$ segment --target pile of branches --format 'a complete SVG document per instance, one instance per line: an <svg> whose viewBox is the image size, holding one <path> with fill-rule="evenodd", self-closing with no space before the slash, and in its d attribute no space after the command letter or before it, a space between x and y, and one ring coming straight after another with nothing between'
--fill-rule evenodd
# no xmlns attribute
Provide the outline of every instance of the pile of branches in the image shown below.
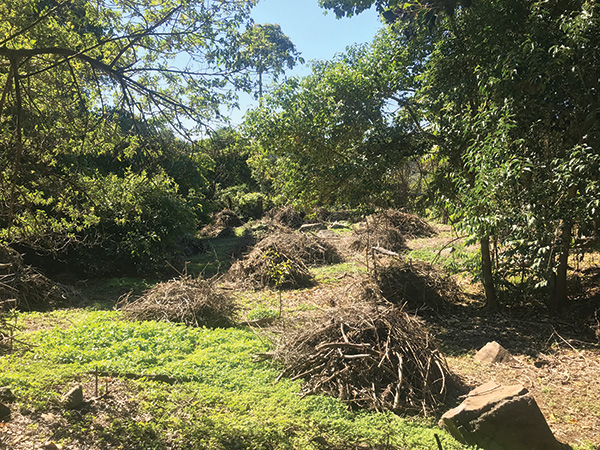
<svg viewBox="0 0 600 450"><path fill-rule="evenodd" d="M259 242L247 256L233 265L228 273L230 278L256 288L272 287L284 289L288 289L309 286L313 283L313 278L308 269L310 265L316 266L341 262L341 256L334 246L314 235L289 232L280 232L271 235Z"/></svg>
<svg viewBox="0 0 600 450"><path fill-rule="evenodd" d="M407 250L406 241L402 233L395 229L387 226L376 223L371 223L367 222L367 224L355 230L353 238L350 242L349 246L351 250L358 252L370 251L375 248L382 249L387 252L399 254Z"/></svg>
<svg viewBox="0 0 600 450"><path fill-rule="evenodd" d="M295 229L299 228L300 226L304 224L304 214L299 212L293 207L293 206L289 205L284 207L275 208L269 211L266 216L274 225L279 226Z"/></svg>
<svg viewBox="0 0 600 450"><path fill-rule="evenodd" d="M54 282L24 263L22 255L8 246L0 246L0 302L11 300L10 307L23 311L42 311L75 303L77 295L73 290Z"/></svg>
<svg viewBox="0 0 600 450"><path fill-rule="evenodd" d="M406 239L411 239L417 237L429 237L437 234L434 228L422 219L415 215L394 210L388 210L381 213L375 214L370 216L365 219L364 225L355 231L355 237L350 245L353 250L358 251L364 251L365 249L378 248L396 253L400 253L406 250Z"/></svg>
<svg viewBox="0 0 600 450"><path fill-rule="evenodd" d="M452 377L444 358L437 349L432 338L417 318L409 315L394 306L378 306L371 304L359 304L351 307L334 309L317 324L303 326L302 330L293 330L284 335L273 356L285 366L281 376L304 380L303 395L322 393L335 397L355 407L380 411L389 410L398 413L429 413L444 403Z"/></svg>
<svg viewBox="0 0 600 450"><path fill-rule="evenodd" d="M459 301L461 290L452 278L430 264L422 261L406 259L394 259L387 264L378 266L375 270L374 280L384 298L393 304L406 305L411 309L419 309L425 306L435 311L448 309Z"/></svg>
<svg viewBox="0 0 600 450"><path fill-rule="evenodd" d="M373 221L385 223L399 231L406 238L411 239L425 237L432 237L437 235L437 230L428 223L417 215L391 209L370 217Z"/></svg>
<svg viewBox="0 0 600 450"><path fill-rule="evenodd" d="M233 326L238 310L236 303L228 296L215 288L214 281L182 276L171 281L159 283L154 287L144 292L142 296L132 301L130 293L122 298L117 306L123 313L126 319L138 321L160 321L182 323L191 326L224 327Z"/></svg>
<svg viewBox="0 0 600 450"><path fill-rule="evenodd" d="M230 236L234 234L234 229L243 225L243 223L237 214L233 210L225 209L213 215L212 222L201 229L199 234L204 237L230 237ZM231 235L226 236L227 234Z"/></svg>

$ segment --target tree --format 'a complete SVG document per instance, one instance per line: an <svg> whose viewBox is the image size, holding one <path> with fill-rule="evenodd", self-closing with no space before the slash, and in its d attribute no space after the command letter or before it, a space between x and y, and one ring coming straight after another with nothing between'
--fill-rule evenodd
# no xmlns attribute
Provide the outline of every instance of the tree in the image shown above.
<svg viewBox="0 0 600 450"><path fill-rule="evenodd" d="M419 108L410 101L417 82L412 71L406 70L392 70L393 65L408 67L420 58L409 52L393 32L383 32L371 46L356 46L332 61L315 63L312 74L301 79L293 78L287 81L266 98L262 106L248 114L244 127L256 152L251 160L256 170L264 176L287 201L326 205L374 205L387 206L407 202L406 187L409 183L402 169L423 148L423 142L431 138L422 128ZM397 189L403 185L402 193Z"/></svg>
<svg viewBox="0 0 600 450"><path fill-rule="evenodd" d="M165 207L164 214L189 220L177 233L193 229L195 217L188 213L188 207L199 210L204 161L188 146L174 138L173 129L186 137L193 126L206 127L219 113L219 105L233 99L233 93L224 88L243 82L243 66L233 67L239 30L248 20L253 0L203 1L182 2L141 0L17 0L1 6L0 75L0 124L0 240L10 243L21 243L53 251L62 251L70 243L102 245L90 239L98 226L107 230L104 219L112 217L115 224L131 226L125 234L115 234L133 239L142 221L153 222L142 215L118 213L117 189L106 189L107 182L137 192L132 199L140 203L130 208L150 211L142 203ZM142 248L154 239L173 240L169 231L154 230L154 236L141 234ZM185 174L178 168L185 159L189 172Z"/></svg>
<svg viewBox="0 0 600 450"><path fill-rule="evenodd" d="M284 65L290 70L298 63L303 64L304 60L299 53L290 39L284 34L278 24L254 24L246 29L240 38L240 56L239 63L244 67L253 67L258 77L257 83L258 87L258 98L262 103L263 93L263 74L270 73L274 81L277 81L279 76L285 71Z"/></svg>
<svg viewBox="0 0 600 450"><path fill-rule="evenodd" d="M427 75L428 83L423 92L431 101L431 110L435 112L441 136L445 137L444 155L448 163L443 176L468 189L458 188L459 195L453 201L458 219L482 237L492 236L500 248L498 264L501 276L514 274L511 268L527 265L538 286L545 284L550 288L549 304L557 308L564 306L566 299L567 262L575 233L588 233L597 217L598 145L597 97L588 95L599 88L595 70L585 62L598 60L600 49L589 43L600 29L597 8L589 2L581 1L565 4L558 2L478 2L448 23L448 33L431 56Z"/></svg>
<svg viewBox="0 0 600 450"><path fill-rule="evenodd" d="M488 304L497 307L494 281L506 281L516 268L537 284L549 286L549 304L559 308L566 302L566 282L569 254L575 240L598 233L599 121L599 88L596 68L600 49L595 43L600 30L599 12L596 3L587 0L559 1L487 1L415 0L408 2L393 0L322 0L321 4L341 17L356 14L374 5L388 22L397 23L398 39L403 39L407 49L421 48L421 64L410 69L421 82L411 102L419 105L425 114L419 117L435 137L431 153L439 162L432 193L435 200L454 210L454 219L481 242L481 267ZM406 70L406 65L388 66L392 70Z"/></svg>

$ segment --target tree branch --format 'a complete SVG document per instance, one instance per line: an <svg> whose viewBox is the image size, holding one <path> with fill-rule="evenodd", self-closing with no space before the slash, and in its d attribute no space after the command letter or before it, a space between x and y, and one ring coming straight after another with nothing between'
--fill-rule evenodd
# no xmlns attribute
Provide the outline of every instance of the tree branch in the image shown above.
<svg viewBox="0 0 600 450"><path fill-rule="evenodd" d="M52 8L32 23L24 28L11 35L0 41L0 46L21 35L29 30L38 24L49 16L65 4L68 0L64 0L60 3L53 8Z"/></svg>

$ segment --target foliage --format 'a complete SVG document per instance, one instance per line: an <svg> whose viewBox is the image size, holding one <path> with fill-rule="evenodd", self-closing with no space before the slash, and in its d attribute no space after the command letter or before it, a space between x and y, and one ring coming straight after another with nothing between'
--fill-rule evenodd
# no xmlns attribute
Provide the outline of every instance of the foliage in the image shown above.
<svg viewBox="0 0 600 450"><path fill-rule="evenodd" d="M251 67L255 70L258 77L257 83L258 87L257 97L262 100L263 95L263 74L270 72L272 77L273 81L277 81L280 74L284 72L284 66L291 70L297 63L303 64L304 60L299 53L290 39L283 33L279 24L262 24L254 24L246 29L244 33L240 36L240 46L239 63L243 66L247 66Z"/></svg>
<svg viewBox="0 0 600 450"><path fill-rule="evenodd" d="M423 93L436 117L440 138L439 152L444 162L438 173L438 194L454 212L456 220L471 234L478 237L491 236L501 250L497 261L499 278L509 277L524 270L540 285L549 285L556 307L565 302L567 261L573 238L593 234L597 228L598 177L600 160L597 155L598 137L597 103L589 95L596 82L593 68L579 62L598 59L598 47L587 44L600 25L597 8L584 0L566 5L553 2L529 1L476 4L447 24L449 32L439 43L430 59Z"/></svg>
<svg viewBox="0 0 600 450"><path fill-rule="evenodd" d="M268 196L260 192L250 190L247 184L242 184L224 189L219 192L218 200L218 204L222 205L226 205L238 213L241 217L248 218L253 218L257 219L262 217L264 212L270 205L270 200Z"/></svg>
<svg viewBox="0 0 600 450"><path fill-rule="evenodd" d="M252 0L220 2L165 2L117 0L68 0L61 2L18 1L0 7L2 38L0 45L0 125L0 241L66 257L81 256L79 263L105 267L112 257L125 266L142 269L140 262L150 256L149 266L162 263L166 254L174 253L176 236L194 229L197 220L206 220L207 172L212 162L194 147L176 138L173 129L188 138L186 129L219 117L219 105L232 100L231 90L224 89L234 83L245 68L225 69L235 51L239 29L248 19ZM185 68L174 69L175 59L188 59ZM104 247L107 253L92 251Z"/></svg>
<svg viewBox="0 0 600 450"><path fill-rule="evenodd" d="M401 205L408 202L407 191L412 181L407 166L413 157L421 152L427 137L416 117L415 107L406 94L415 88L414 68L409 68L418 61L417 53L407 50L406 43L391 31L383 31L371 45L354 47L330 62L318 62L314 64L312 74L301 79L295 78L289 79L263 100L262 106L248 114L243 128L251 141L253 153L250 163L260 179L282 197L281 203L301 204L305 207L317 204L328 205ZM390 111L390 100L399 105L400 111L395 113Z"/></svg>
<svg viewBox="0 0 600 450"><path fill-rule="evenodd" d="M230 209L242 217L247 218L260 218L270 202L266 195L262 193L259 185L252 175L248 162L250 155L247 140L237 131L231 128L221 128L212 133L209 138L201 140L198 144L203 154L211 158L212 162L212 168L210 172L210 180L208 192L208 196L212 203L211 208L215 210Z"/></svg>
<svg viewBox="0 0 600 450"><path fill-rule="evenodd" d="M68 256L69 260L83 264L76 270L97 275L119 272L123 273L137 273L163 266L165 260L172 260L173 253L177 251L181 237L195 231L195 220L194 209L177 192L177 186L166 174L149 175L145 173L137 174L127 171L122 179L113 173L106 176L96 175L85 179L91 201L90 210L94 212L95 224L82 230L80 236L83 244L74 246Z"/></svg>
<svg viewBox="0 0 600 450"><path fill-rule="evenodd" d="M574 242L592 240L598 233L599 124L596 71L592 62L598 60L598 46L594 44L600 25L597 4L586 0L568 2L535 0L478 2L447 0L418 0L407 2L391 0L369 0L358 2L342 0L324 0L320 3L339 17L356 14L374 5L393 26L388 32L388 48L396 48L379 68L392 87L381 98L394 99L393 92L401 92L422 138L420 151L414 140L409 146L417 154L426 154L418 163L429 162L435 174L428 198L445 214L451 212L453 221L481 244L481 276L490 305L497 306L494 281L510 278L518 270L539 286L547 286L550 303L557 307L565 304L568 260ZM352 143L345 141L341 151L332 152L323 142L313 146L339 163L344 160ZM290 168L278 167L280 173L292 174L306 163L290 156L301 150L285 147L284 157L293 163ZM360 167L356 180L366 173L379 180L370 170L361 153L349 158ZM398 161L388 160L381 163L389 172L398 167ZM327 138L343 127L338 115ZM319 132L327 127L314 123L309 130ZM303 180L303 186L319 192L318 188ZM311 170L325 182L332 178ZM264 139L260 142L267 155L269 148ZM353 60L352 69L365 67ZM367 137L362 140L375 149ZM370 98L364 92L358 98ZM393 129L387 121L385 129Z"/></svg>
<svg viewBox="0 0 600 450"><path fill-rule="evenodd" d="M92 406L89 414L68 416L70 423L63 435L63 443L72 442L82 430L88 442L97 440L113 447L144 448L276 448L316 449L324 442L333 447L349 447L367 443L374 446L389 445L411 448L432 448L435 432L440 436L445 449L460 449L460 445L425 421L403 419L395 415L361 412L349 412L342 402L323 396L299 397L300 384L284 378L275 383L280 369L268 362L252 363L252 355L269 349L253 332L242 329L204 329L164 323L119 321L116 312L85 312L73 315L73 326L53 328L26 335L33 345L31 351L17 357L4 356L0 365L0 384L10 386L19 399L21 410L55 411L64 384L76 379L88 379L93 387L93 372L106 370L112 374L109 391L114 396L126 396L127 402L111 402L110 397L100 399L101 407ZM173 385L141 378L123 384L118 374L165 374L182 381ZM118 408L125 403L132 409L123 413ZM56 410L57 417L71 414ZM144 417L149 420L139 421L135 417Z"/></svg>

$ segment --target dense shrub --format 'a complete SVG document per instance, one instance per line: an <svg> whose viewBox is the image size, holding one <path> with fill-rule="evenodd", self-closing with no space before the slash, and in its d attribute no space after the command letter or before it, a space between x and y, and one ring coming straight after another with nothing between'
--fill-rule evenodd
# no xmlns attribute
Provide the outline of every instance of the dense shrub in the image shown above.
<svg viewBox="0 0 600 450"><path fill-rule="evenodd" d="M186 235L193 234L196 228L195 210L178 193L176 184L164 174L150 176L145 173L137 174L129 172L122 178L113 174L95 179L91 184L96 189L92 192L97 223L81 232L83 239L76 246L71 253L84 272L100 275L115 272L137 273L148 270L152 270L164 264L165 259L172 260L180 251L179 241Z"/></svg>

